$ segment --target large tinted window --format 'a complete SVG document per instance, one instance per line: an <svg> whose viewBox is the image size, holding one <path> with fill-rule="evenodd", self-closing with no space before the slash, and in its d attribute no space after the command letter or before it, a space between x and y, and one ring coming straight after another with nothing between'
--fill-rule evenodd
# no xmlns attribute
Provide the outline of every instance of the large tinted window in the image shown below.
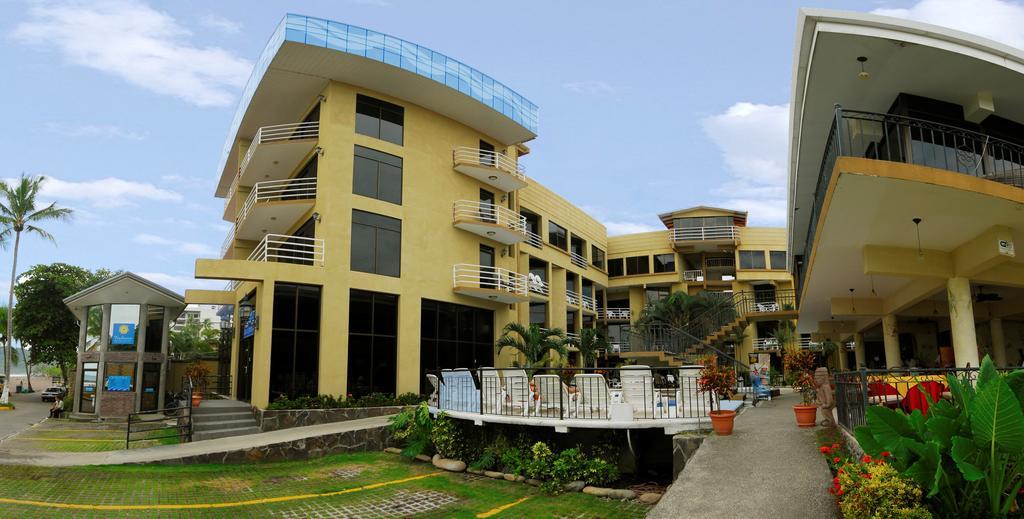
<svg viewBox="0 0 1024 519"><path fill-rule="evenodd" d="M150 305L147 308L147 318L146 337L144 349L147 352L154 352L158 353L162 351L162 341L164 330L164 308L160 306Z"/></svg>
<svg viewBox="0 0 1024 519"><path fill-rule="evenodd" d="M547 327L547 303L539 302L531 302L529 306L529 325L536 325L542 327Z"/></svg>
<svg viewBox="0 0 1024 519"><path fill-rule="evenodd" d="M320 287L316 286L276 283L274 289L270 378L270 401L285 396L291 398L303 395L316 395L318 387L319 357L320 299Z"/></svg>
<svg viewBox="0 0 1024 519"><path fill-rule="evenodd" d="M732 226L734 223L733 217L727 216L718 216L716 217L687 217L674 219L673 224L674 228L692 228L711 227Z"/></svg>
<svg viewBox="0 0 1024 519"><path fill-rule="evenodd" d="M403 160L399 157L368 148L356 145L355 149L353 183L353 193L369 197L401 205L402 201Z"/></svg>
<svg viewBox="0 0 1024 519"><path fill-rule="evenodd" d="M113 304L111 306L109 343L108 348L109 351L136 351L138 343L138 332L140 313L140 305Z"/></svg>
<svg viewBox="0 0 1024 519"><path fill-rule="evenodd" d="M563 250L568 250L568 241L567 230L554 222L549 221L548 240L550 244Z"/></svg>
<svg viewBox="0 0 1024 519"><path fill-rule="evenodd" d="M740 266L741 269L765 269L765 254L763 250L739 250Z"/></svg>
<svg viewBox="0 0 1024 519"><path fill-rule="evenodd" d="M653 264L654 266L653 271L656 273L675 272L675 254L668 253L670 254L658 254L653 256Z"/></svg>
<svg viewBox="0 0 1024 519"><path fill-rule="evenodd" d="M596 246L592 245L591 248L591 264L596 267L603 269L605 268L605 251L601 249Z"/></svg>
<svg viewBox="0 0 1024 519"><path fill-rule="evenodd" d="M608 273L609 277L616 277L624 275L624 260L621 258L616 258L608 260Z"/></svg>
<svg viewBox="0 0 1024 519"><path fill-rule="evenodd" d="M421 373L433 370L453 368L471 368L483 366L494 366L494 345L493 311L460 305L423 299L421 309ZM427 384L424 377L422 385Z"/></svg>
<svg viewBox="0 0 1024 519"><path fill-rule="evenodd" d="M385 393L394 394L396 390L397 356L398 295L352 290L350 296L348 363L348 391L352 396L357 397L371 393Z"/></svg>
<svg viewBox="0 0 1024 519"><path fill-rule="evenodd" d="M352 219L351 258L351 269L355 271L366 272L396 277L400 277L401 239L401 221L396 219L372 213L357 210L353 210Z"/></svg>
<svg viewBox="0 0 1024 519"><path fill-rule="evenodd" d="M625 258L626 262L626 275L646 274L650 272L649 260L649 256L634 256Z"/></svg>
<svg viewBox="0 0 1024 519"><path fill-rule="evenodd" d="M357 94L356 109L356 132L365 135L381 139L399 145L403 145L404 113L404 108L400 106L367 96Z"/></svg>
<svg viewBox="0 0 1024 519"><path fill-rule="evenodd" d="M787 255L786 251L770 251L770 268L774 270L785 270L787 266Z"/></svg>

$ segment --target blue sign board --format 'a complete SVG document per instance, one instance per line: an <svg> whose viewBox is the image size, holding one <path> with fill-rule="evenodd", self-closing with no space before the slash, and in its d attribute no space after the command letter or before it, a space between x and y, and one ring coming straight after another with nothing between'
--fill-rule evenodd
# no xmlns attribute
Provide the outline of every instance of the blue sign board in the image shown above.
<svg viewBox="0 0 1024 519"><path fill-rule="evenodd" d="M248 338L254 335L257 325L257 315L255 311L249 313L247 318L243 327L243 338Z"/></svg>
<svg viewBox="0 0 1024 519"><path fill-rule="evenodd" d="M131 390L131 376L122 376L108 376L107 381L106 390L111 392L122 391L126 392Z"/></svg>
<svg viewBox="0 0 1024 519"><path fill-rule="evenodd" d="M133 323L115 323L113 327L111 339L111 344L116 345L131 345L135 343L135 337L136 325Z"/></svg>

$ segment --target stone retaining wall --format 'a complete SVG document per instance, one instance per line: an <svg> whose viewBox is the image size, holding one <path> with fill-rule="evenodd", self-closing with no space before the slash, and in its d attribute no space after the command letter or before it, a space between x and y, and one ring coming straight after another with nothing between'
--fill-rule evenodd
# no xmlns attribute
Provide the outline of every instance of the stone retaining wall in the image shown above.
<svg viewBox="0 0 1024 519"><path fill-rule="evenodd" d="M190 456L158 462L164 464L229 463L238 463L311 459L336 454L369 451L380 451L391 444L391 435L386 426L381 426L305 438L268 445L242 448L223 452Z"/></svg>
<svg viewBox="0 0 1024 519"><path fill-rule="evenodd" d="M253 414L262 432L267 432L305 426L341 422L366 418L397 414L405 407L402 406L389 406L385 407L351 408L323 409L269 410L254 408Z"/></svg>
<svg viewBox="0 0 1024 519"><path fill-rule="evenodd" d="M671 480L675 481L679 474L697 451L706 437L702 435L686 434L678 434L672 437L673 475Z"/></svg>

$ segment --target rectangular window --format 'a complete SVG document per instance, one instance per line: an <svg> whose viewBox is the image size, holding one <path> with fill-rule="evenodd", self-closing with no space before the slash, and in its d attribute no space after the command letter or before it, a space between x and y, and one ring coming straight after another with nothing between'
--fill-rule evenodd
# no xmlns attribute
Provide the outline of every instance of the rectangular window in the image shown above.
<svg viewBox="0 0 1024 519"><path fill-rule="evenodd" d="M147 308L147 315L146 338L144 348L145 352L160 353L162 350L162 340L164 332L164 308L161 306L149 305ZM201 334L209 323L198 321L196 324Z"/></svg>
<svg viewBox="0 0 1024 519"><path fill-rule="evenodd" d="M740 269L765 269L765 255L763 250L739 250L740 264Z"/></svg>
<svg viewBox="0 0 1024 519"><path fill-rule="evenodd" d="M398 295L352 290L350 296L348 367L348 392L354 397L375 393L396 394L397 359Z"/></svg>
<svg viewBox="0 0 1024 519"><path fill-rule="evenodd" d="M591 248L591 264L603 270L605 267L605 251L601 249L596 246L592 245Z"/></svg>
<svg viewBox="0 0 1024 519"><path fill-rule="evenodd" d="M547 304L545 303L531 302L529 308L529 325L536 325L540 327L547 327Z"/></svg>
<svg viewBox="0 0 1024 519"><path fill-rule="evenodd" d="M670 287L649 287L644 290L645 302L646 305L650 305L669 297L670 293Z"/></svg>
<svg viewBox="0 0 1024 519"><path fill-rule="evenodd" d="M608 273L609 277L616 277L624 275L624 260L621 258L616 258L608 260Z"/></svg>
<svg viewBox="0 0 1024 519"><path fill-rule="evenodd" d="M140 305L124 304L111 304L110 329L108 351L136 351L138 343L138 329L140 313Z"/></svg>
<svg viewBox="0 0 1024 519"><path fill-rule="evenodd" d="M283 397L316 396L318 388L319 358L319 337L321 313L321 290L319 286L276 283L274 287L271 345L270 380L270 401Z"/></svg>
<svg viewBox="0 0 1024 519"><path fill-rule="evenodd" d="M133 362L105 362L104 392L131 392L135 390L135 376L136 364Z"/></svg>
<svg viewBox="0 0 1024 519"><path fill-rule="evenodd" d="M351 270L395 277L400 277L401 241L401 220L372 213L356 210L352 211L351 264Z"/></svg>
<svg viewBox="0 0 1024 519"><path fill-rule="evenodd" d="M577 331L576 322L577 312L572 310L568 310L566 314L566 333L576 333Z"/></svg>
<svg viewBox="0 0 1024 519"><path fill-rule="evenodd" d="M353 184L353 192L356 194L400 205L402 201L403 163L402 158L365 147L355 145Z"/></svg>
<svg viewBox="0 0 1024 519"><path fill-rule="evenodd" d="M101 305L88 306L87 314L85 351L98 351L100 348L100 343L102 339L102 332L103 310Z"/></svg>
<svg viewBox="0 0 1024 519"><path fill-rule="evenodd" d="M675 254L670 253L668 254L658 254L653 256L653 263L654 267L653 272L658 273L675 272L676 269L675 264Z"/></svg>
<svg viewBox="0 0 1024 519"><path fill-rule="evenodd" d="M773 270L785 270L787 267L787 251L769 251L770 259L770 268Z"/></svg>
<svg viewBox="0 0 1024 519"><path fill-rule="evenodd" d="M567 230L554 222L549 221L548 240L551 245L563 250L568 250L568 243Z"/></svg>
<svg viewBox="0 0 1024 519"><path fill-rule="evenodd" d="M634 256L625 258L626 262L626 275L647 274L650 272L649 257L645 255L646 256Z"/></svg>
<svg viewBox="0 0 1024 519"><path fill-rule="evenodd" d="M387 141L399 145L403 145L404 117L404 107L359 94L356 100L356 132L361 134Z"/></svg>
<svg viewBox="0 0 1024 519"><path fill-rule="evenodd" d="M482 366L494 366L494 311L467 306L424 299L421 304L421 337L420 372L424 373L441 369L462 368L474 368ZM426 377L421 378L421 390L427 390Z"/></svg>
<svg viewBox="0 0 1024 519"><path fill-rule="evenodd" d="M85 413L95 413L95 402L97 391L98 362L84 362L82 372L82 385L79 393L80 397L80 412Z"/></svg>

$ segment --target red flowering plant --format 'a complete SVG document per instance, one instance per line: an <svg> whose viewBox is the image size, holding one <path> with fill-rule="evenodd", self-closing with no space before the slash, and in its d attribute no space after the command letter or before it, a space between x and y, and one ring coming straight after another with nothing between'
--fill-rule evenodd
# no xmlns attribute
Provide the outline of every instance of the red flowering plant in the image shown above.
<svg viewBox="0 0 1024 519"><path fill-rule="evenodd" d="M712 403L712 408L716 405L721 398L727 396L729 390L733 389L736 385L736 373L732 369L720 366L716 363L707 363L701 371L697 383L699 391L713 394ZM721 411L720 404L717 410Z"/></svg>
<svg viewBox="0 0 1024 519"><path fill-rule="evenodd" d="M817 358L813 351L800 349L785 352L784 361L784 366L787 378L794 390L801 394L804 405L811 405L816 401L817 397L813 373L817 366Z"/></svg>

